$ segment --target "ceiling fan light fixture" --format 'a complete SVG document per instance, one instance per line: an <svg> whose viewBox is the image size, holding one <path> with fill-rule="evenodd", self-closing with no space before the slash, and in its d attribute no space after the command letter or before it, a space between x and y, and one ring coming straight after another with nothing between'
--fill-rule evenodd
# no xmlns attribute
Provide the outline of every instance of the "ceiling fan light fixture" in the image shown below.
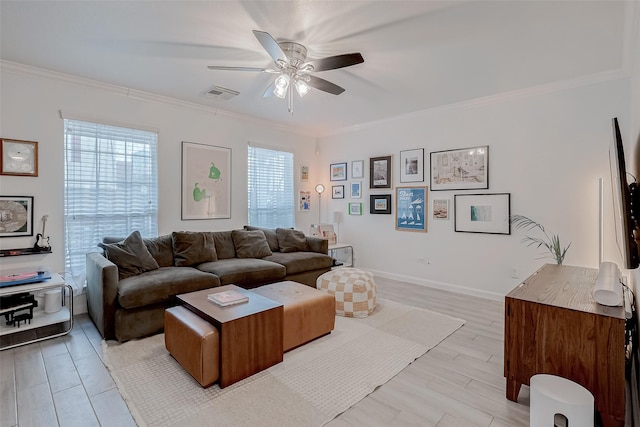
<svg viewBox="0 0 640 427"><path fill-rule="evenodd" d="M310 90L311 88L306 81L305 81L301 79L296 79L295 82L295 87L300 97L304 97Z"/></svg>
<svg viewBox="0 0 640 427"><path fill-rule="evenodd" d="M274 87L273 94L279 98L284 98L286 95L289 86L290 80L289 76L285 74L281 74L281 75L277 77L274 83Z"/></svg>

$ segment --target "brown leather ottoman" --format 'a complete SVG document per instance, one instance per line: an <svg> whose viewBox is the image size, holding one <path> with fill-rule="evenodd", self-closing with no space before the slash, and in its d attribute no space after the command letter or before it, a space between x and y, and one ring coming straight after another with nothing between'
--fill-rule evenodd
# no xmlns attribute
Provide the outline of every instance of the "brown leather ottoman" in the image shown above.
<svg viewBox="0 0 640 427"><path fill-rule="evenodd" d="M219 335L217 329L211 324L189 310L181 306L177 306L165 310L164 320L165 346L169 352L189 374L193 376L203 387L208 387L218 380L219 374Z"/></svg>
<svg viewBox="0 0 640 427"><path fill-rule="evenodd" d="M284 281L252 289L252 291L284 305L283 322L283 351L287 351L327 334L334 330L335 318L335 297L308 286L292 281Z"/></svg>

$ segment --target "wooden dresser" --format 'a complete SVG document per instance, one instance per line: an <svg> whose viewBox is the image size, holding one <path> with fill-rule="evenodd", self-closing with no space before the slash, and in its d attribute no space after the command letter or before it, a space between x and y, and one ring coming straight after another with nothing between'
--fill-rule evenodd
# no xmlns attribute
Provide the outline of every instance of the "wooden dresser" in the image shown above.
<svg viewBox="0 0 640 427"><path fill-rule="evenodd" d="M552 374L567 378L587 388L595 397L595 408L600 414L605 427L624 427L625 409L625 318L623 308L602 306L596 303L591 293L598 273L596 269L546 264L509 293L505 298L504 372L506 379L506 398L516 402L522 384L529 385L530 377L539 373Z"/></svg>

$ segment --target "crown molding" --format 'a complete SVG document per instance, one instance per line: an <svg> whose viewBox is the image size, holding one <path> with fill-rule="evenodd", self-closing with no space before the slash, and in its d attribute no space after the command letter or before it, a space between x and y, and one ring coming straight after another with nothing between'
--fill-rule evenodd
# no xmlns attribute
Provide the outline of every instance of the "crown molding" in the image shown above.
<svg viewBox="0 0 640 427"><path fill-rule="evenodd" d="M160 104L177 106L188 109L195 110L230 119L253 123L261 126L265 126L277 130L315 137L315 134L300 128L277 123L247 115L244 115L221 109L140 90L59 72L5 60L0 60L0 73L8 72L19 75L49 79L92 88L136 100Z"/></svg>

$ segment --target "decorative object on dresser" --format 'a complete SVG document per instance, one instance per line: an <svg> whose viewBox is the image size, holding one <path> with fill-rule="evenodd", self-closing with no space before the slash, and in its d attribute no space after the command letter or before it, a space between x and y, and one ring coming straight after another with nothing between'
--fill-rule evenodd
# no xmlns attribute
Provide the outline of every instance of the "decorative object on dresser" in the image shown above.
<svg viewBox="0 0 640 427"><path fill-rule="evenodd" d="M497 193L495 194L458 194L454 196L454 228L456 232L482 233L491 234L500 234L511 235L510 208L510 193Z"/></svg>
<svg viewBox="0 0 640 427"><path fill-rule="evenodd" d="M369 188L391 188L391 172L392 168L391 163L392 156L385 156L381 157L376 157L370 158L370 184Z"/></svg>
<svg viewBox="0 0 640 427"><path fill-rule="evenodd" d="M513 215L510 219L511 224L515 226L518 229L524 229L527 231L531 231L537 228L544 236L539 237L524 236L521 241L528 246L534 246L538 248L545 247L549 252L558 265L562 265L567 252L571 245L571 241L567 246L562 247L559 236L558 234L549 235L543 226L539 223L523 215ZM543 258L544 254L540 257Z"/></svg>
<svg viewBox="0 0 640 427"><path fill-rule="evenodd" d="M431 168L431 191L446 190L489 189L489 146L476 147L435 152L430 152Z"/></svg>
<svg viewBox="0 0 640 427"><path fill-rule="evenodd" d="M38 142L34 141L28 141L0 138L0 175L30 176L33 177L38 177Z"/></svg>
<svg viewBox="0 0 640 427"><path fill-rule="evenodd" d="M428 187L396 187L396 230L407 231L427 232L427 207Z"/></svg>
<svg viewBox="0 0 640 427"><path fill-rule="evenodd" d="M182 220L201 219L210 219L231 218L231 148L182 141Z"/></svg>
<svg viewBox="0 0 640 427"><path fill-rule="evenodd" d="M420 149L406 150L400 152L400 183L419 182L424 182L424 149Z"/></svg>
<svg viewBox="0 0 640 427"><path fill-rule="evenodd" d="M625 423L625 318L624 307L609 307L597 304L591 294L598 273L597 269L546 264L505 296L504 372L506 379L506 398L516 402L522 384L529 385L532 376L542 373L560 376L580 384L594 395L596 409L600 414L604 427L622 427Z"/></svg>

